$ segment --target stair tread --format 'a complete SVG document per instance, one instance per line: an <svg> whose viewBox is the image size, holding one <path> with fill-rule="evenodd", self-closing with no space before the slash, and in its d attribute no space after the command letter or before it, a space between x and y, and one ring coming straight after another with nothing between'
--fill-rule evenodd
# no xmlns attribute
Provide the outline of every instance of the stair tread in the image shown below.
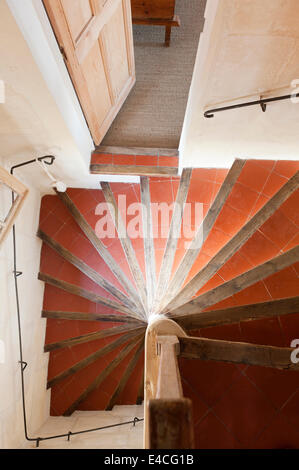
<svg viewBox="0 0 299 470"><path fill-rule="evenodd" d="M47 319L45 345L50 351L49 358L48 381L52 383L51 414L59 415L76 410L95 410L118 405L131 405L142 400L141 382L144 365L143 353L134 361L135 346L118 365L117 357L128 342L114 347L106 354L97 356L101 350L126 334L127 328L144 336L146 323L138 323L140 312L134 312L134 301L126 287L107 265L90 238L90 229L94 232L101 215L98 204L105 203L104 191L75 188L69 188L67 195L90 228L84 233L75 221L71 213L58 195L43 197L40 212L40 229L45 233L41 257L41 270L46 281L42 316ZM212 298L212 294L237 278L248 277L255 268L291 251L295 254L299 239L299 190L297 189L279 206L277 210L252 233L248 239L229 256L194 294L194 298L207 298L207 305L199 304L201 312L208 312L264 302L273 302L299 295L299 263L289 261L284 268L242 286L230 295ZM298 162L239 160L240 172L224 199L210 232L195 260L188 268L184 286L216 256L248 222L273 198L298 170ZM150 209L152 216L153 230L159 229L158 236L146 248L148 254L146 259L144 242L141 236L134 237L129 229L136 213L126 215L125 223L129 236L127 242L132 250L128 259L136 258L144 284L149 289L147 267L156 270L151 289L155 290L163 278L161 293L166 293L188 249L187 243L192 239L183 229L188 219L188 210L184 211L181 222L180 236L175 250L169 248L168 236L171 219L165 224L163 237L161 233L161 222L154 218L153 205ZM246 341L246 333L251 342L261 342L260 324L267 344L280 346L282 326L287 326L296 313L283 312L283 316L250 320L251 330L246 324L210 326L194 332L196 336L234 341ZM190 182L185 197L187 203L201 202L205 218L218 194L224 194L224 183L229 173L228 169L197 169L192 169ZM148 184L151 203L174 203L179 190L180 176L149 176L142 180ZM135 288L136 284L120 240L116 238L102 240L104 249L115 260L129 284ZM126 205L142 202L140 184L110 183L110 189L117 202L118 196L126 195ZM102 372L103 384L86 395L82 395ZM145 264L153 246L155 263ZM106 376L105 369L113 363L117 364L112 373ZM267 325L272 325L274 331L267 336ZM173 310L175 314L182 314L184 307ZM67 375L58 381L54 379L67 371ZM95 359L90 362L86 359L95 354ZM188 313L195 311L193 301L192 306ZM191 222L194 230L194 213ZM169 258L163 260L165 252ZM83 399L76 403L81 394ZM76 368L82 362L82 367Z"/></svg>

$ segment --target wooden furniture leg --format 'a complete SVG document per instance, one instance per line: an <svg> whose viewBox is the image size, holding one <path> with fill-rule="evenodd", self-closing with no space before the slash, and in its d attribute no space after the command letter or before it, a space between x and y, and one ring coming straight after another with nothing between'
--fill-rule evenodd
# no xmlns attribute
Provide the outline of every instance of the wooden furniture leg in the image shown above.
<svg viewBox="0 0 299 470"><path fill-rule="evenodd" d="M165 28L165 46L168 47L170 46L171 34L171 30L172 26L171 25L167 25Z"/></svg>

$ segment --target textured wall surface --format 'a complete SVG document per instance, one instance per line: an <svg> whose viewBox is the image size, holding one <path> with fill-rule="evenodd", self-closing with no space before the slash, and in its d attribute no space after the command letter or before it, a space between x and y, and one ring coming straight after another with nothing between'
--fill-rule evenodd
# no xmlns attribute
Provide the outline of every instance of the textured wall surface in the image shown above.
<svg viewBox="0 0 299 470"><path fill-rule="evenodd" d="M30 187L30 192L16 223L17 245L17 269L24 273L18 279L24 360L28 362L25 374L26 401L29 433L32 434L45 421L49 414L49 403L50 395L46 388L48 354L43 354L46 321L41 318L41 312L44 288L43 283L37 280L41 244L36 235L40 205L40 193ZM12 231L0 248L0 336L5 356L0 363L0 448L17 448L24 442L24 434L21 391L18 332L13 270L13 256ZM7 209L10 204L10 193L0 192L0 204Z"/></svg>

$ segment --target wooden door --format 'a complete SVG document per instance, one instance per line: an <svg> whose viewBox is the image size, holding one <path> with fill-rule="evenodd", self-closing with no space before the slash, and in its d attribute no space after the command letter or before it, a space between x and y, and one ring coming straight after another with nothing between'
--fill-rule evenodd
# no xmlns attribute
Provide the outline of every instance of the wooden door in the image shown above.
<svg viewBox="0 0 299 470"><path fill-rule="evenodd" d="M78 96L96 146L100 143L135 83L135 71L130 0L44 0L44 4Z"/></svg>

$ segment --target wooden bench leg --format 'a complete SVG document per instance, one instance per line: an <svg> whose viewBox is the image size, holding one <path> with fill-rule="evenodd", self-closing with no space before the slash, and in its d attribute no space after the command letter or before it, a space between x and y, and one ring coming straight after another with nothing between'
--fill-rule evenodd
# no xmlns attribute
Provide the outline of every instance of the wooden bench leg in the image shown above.
<svg viewBox="0 0 299 470"><path fill-rule="evenodd" d="M171 26L169 25L167 25L165 29L165 46L168 47L170 46L171 34Z"/></svg>

